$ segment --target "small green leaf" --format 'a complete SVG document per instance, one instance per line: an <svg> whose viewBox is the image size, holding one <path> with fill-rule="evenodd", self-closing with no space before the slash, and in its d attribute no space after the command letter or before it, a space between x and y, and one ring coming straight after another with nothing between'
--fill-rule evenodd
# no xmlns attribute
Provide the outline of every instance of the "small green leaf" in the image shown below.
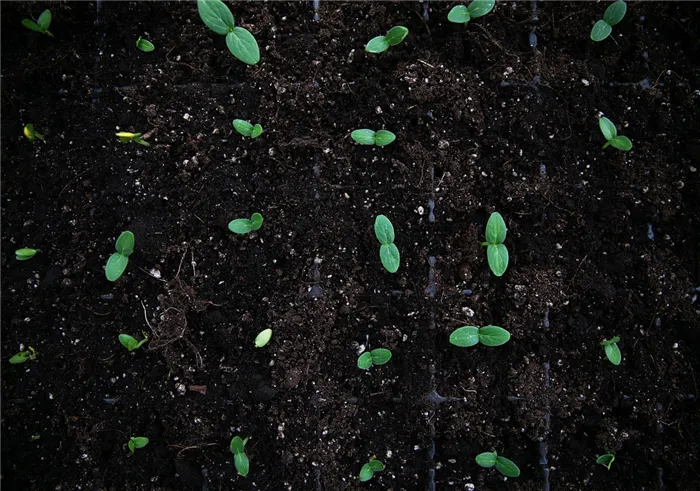
<svg viewBox="0 0 700 491"><path fill-rule="evenodd" d="M611 466L615 459L615 456L612 454L605 454L603 455L602 455L596 459L596 463L605 466L609 471L611 467Z"/></svg>
<svg viewBox="0 0 700 491"><path fill-rule="evenodd" d="M408 34L408 29L402 26L395 26L388 31L385 37L385 41L391 46L397 45L403 41Z"/></svg>
<svg viewBox="0 0 700 491"><path fill-rule="evenodd" d="M385 465L380 461L376 459L372 458L371 458L368 464L373 471L375 472L379 472L385 470Z"/></svg>
<svg viewBox="0 0 700 491"><path fill-rule="evenodd" d="M609 140L610 145L614 147L623 151L627 151L631 150L632 146L632 142L625 136L619 135Z"/></svg>
<svg viewBox="0 0 700 491"><path fill-rule="evenodd" d="M448 14L448 21L455 23L461 23L465 24L469 22L471 18L467 7L463 5L459 5L452 8Z"/></svg>
<svg viewBox="0 0 700 491"><path fill-rule="evenodd" d="M243 235L248 233L253 229L251 220L242 218L238 219L233 219L228 225L229 230L234 233Z"/></svg>
<svg viewBox="0 0 700 491"><path fill-rule="evenodd" d="M362 145L375 145L375 131L368 129L360 129L354 130L351 134L351 138L358 143Z"/></svg>
<svg viewBox="0 0 700 491"><path fill-rule="evenodd" d="M453 331L450 336L449 341L452 344L459 347L468 347L475 346L479 341L479 329L474 326L463 326Z"/></svg>
<svg viewBox="0 0 700 491"><path fill-rule="evenodd" d="M248 440L247 437L244 441L240 436L236 436L231 439L230 445L230 451L235 454L244 452L244 448Z"/></svg>
<svg viewBox="0 0 700 491"><path fill-rule="evenodd" d="M22 21L22 25L31 30L38 32L42 32L41 28L39 27L37 23L30 19L23 19Z"/></svg>
<svg viewBox="0 0 700 491"><path fill-rule="evenodd" d="M250 137L254 129L253 125L247 121L239 119L234 119L232 124L235 130L240 134L244 136Z"/></svg>
<svg viewBox="0 0 700 491"><path fill-rule="evenodd" d="M496 245L501 244L506 240L507 228L504 220L500 213L494 211L490 216L486 226L485 238L488 244Z"/></svg>
<svg viewBox="0 0 700 491"><path fill-rule="evenodd" d="M10 358L9 363L12 364L19 364L24 363L30 359L30 353L27 351L21 351L23 352L19 352Z"/></svg>
<svg viewBox="0 0 700 491"><path fill-rule="evenodd" d="M118 338L121 344L131 352L132 351L137 348L138 342L136 339L129 335L125 334L119 334Z"/></svg>
<svg viewBox="0 0 700 491"><path fill-rule="evenodd" d="M374 53L376 54L381 53L385 51L389 48L389 44L387 41L385 36L378 36L371 39L367 44L365 50L370 53Z"/></svg>
<svg viewBox="0 0 700 491"><path fill-rule="evenodd" d="M493 347L502 345L509 341L510 337L510 333L506 330L498 326L488 325L490 326L485 326L479 329L478 337L481 344Z"/></svg>
<svg viewBox="0 0 700 491"><path fill-rule="evenodd" d="M240 476L246 477L249 472L249 461L248 457L245 452L241 452L234 455L234 461L235 467Z"/></svg>
<svg viewBox="0 0 700 491"><path fill-rule="evenodd" d="M391 359L392 355L391 351L387 349L383 348L378 348L371 351L371 355L372 363L376 365L382 365L387 363Z"/></svg>
<svg viewBox="0 0 700 491"><path fill-rule="evenodd" d="M384 215L379 214L375 219L374 227L375 235L380 244L384 245L388 245L394 242L395 238L395 234L393 226L390 220Z"/></svg>
<svg viewBox="0 0 700 491"><path fill-rule="evenodd" d="M133 440L129 440L128 442L128 446L129 450L133 453L135 452L135 446Z"/></svg>
<svg viewBox="0 0 700 491"><path fill-rule="evenodd" d="M359 476L359 478L361 482L365 482L371 480L374 474L374 472L369 463L367 463L362 466Z"/></svg>
<svg viewBox="0 0 700 491"><path fill-rule="evenodd" d="M626 3L622 0L618 0L610 5L606 10L603 17L604 21L611 26L618 24L624 17L626 13L627 9Z"/></svg>
<svg viewBox="0 0 700 491"><path fill-rule="evenodd" d="M145 52L150 52L154 51L155 47L154 44L147 40L146 40L141 37L140 36L136 42L136 44L137 48Z"/></svg>
<svg viewBox="0 0 700 491"><path fill-rule="evenodd" d="M372 356L370 352L365 352L358 357L357 364L358 368L363 369L361 370L366 370L372 367L373 362L372 361Z"/></svg>
<svg viewBox="0 0 700 491"><path fill-rule="evenodd" d="M503 474L508 477L514 478L520 476L520 470L516 464L512 461L499 455L496 459L495 466L497 470Z"/></svg>
<svg viewBox="0 0 700 491"><path fill-rule="evenodd" d="M37 24L41 31L41 32L45 32L49 29L52 19L52 14L50 10L46 9L40 15L37 21Z"/></svg>
<svg viewBox="0 0 700 491"><path fill-rule="evenodd" d="M467 8L468 11L471 18L477 18L485 15L492 11L495 5L495 0L474 0Z"/></svg>
<svg viewBox="0 0 700 491"><path fill-rule="evenodd" d="M380 245L380 259L384 267L388 272L392 273L396 273L399 267L400 263L400 254L398 249L396 245L392 243L387 245Z"/></svg>
<svg viewBox="0 0 700 491"><path fill-rule="evenodd" d="M482 467L487 468L496 466L497 456L496 452L485 452L475 456L476 463Z"/></svg>
<svg viewBox="0 0 700 491"><path fill-rule="evenodd" d="M494 245L489 244L487 247L487 257L489 266L494 275L501 277L507 269L509 261L509 255L506 246L502 244Z"/></svg>
<svg viewBox="0 0 700 491"><path fill-rule="evenodd" d="M261 227L263 223L263 216L259 213L252 213L250 221L250 225L252 230L259 230Z"/></svg>
<svg viewBox="0 0 700 491"><path fill-rule="evenodd" d="M113 253L109 258L106 265L105 272L106 278L110 281L114 282L120 278L124 272L127 266L129 261L128 257L122 254L118 253Z"/></svg>
<svg viewBox="0 0 700 491"><path fill-rule="evenodd" d="M135 237L133 233L129 231L125 231L120 234L117 240L115 246L116 251L128 257L133 253L135 242Z"/></svg>
<svg viewBox="0 0 700 491"><path fill-rule="evenodd" d="M208 27L218 34L224 35L233 30L235 25L233 15L225 4L219 0L197 0L197 6L200 17Z"/></svg>
<svg viewBox="0 0 700 491"><path fill-rule="evenodd" d="M31 259L38 251L38 250L30 248L22 248L15 251L16 257L17 260L21 261L25 261Z"/></svg>
<svg viewBox="0 0 700 491"><path fill-rule="evenodd" d="M263 127L259 124L255 124L255 125L252 130L250 136L252 138L256 138L260 136L263 132Z"/></svg>
<svg viewBox="0 0 700 491"><path fill-rule="evenodd" d="M622 355L620 350L616 343L604 344L604 350L606 355L608 359L612 364L617 366L621 363L621 359Z"/></svg>
<svg viewBox="0 0 700 491"><path fill-rule="evenodd" d="M387 130L380 130L376 132L374 138L374 142L378 147L383 147L392 143L396 138L395 134Z"/></svg>
<svg viewBox="0 0 700 491"><path fill-rule="evenodd" d="M591 31L590 37L594 41L598 42L602 41L608 37L612 32L612 28L607 22L603 20L598 20L594 25Z"/></svg>
<svg viewBox="0 0 700 491"><path fill-rule="evenodd" d="M262 348L268 344L272 336L272 329L269 328L262 331L257 335L255 339L254 344L256 348Z"/></svg>
<svg viewBox="0 0 700 491"><path fill-rule="evenodd" d="M612 121L605 117L600 117L599 122L599 126L602 133L607 140L611 140L617 135L617 131L615 125Z"/></svg>
<svg viewBox="0 0 700 491"><path fill-rule="evenodd" d="M130 440L133 444L134 448L138 449L144 447L149 443L149 439L145 437L135 437Z"/></svg>
<svg viewBox="0 0 700 491"><path fill-rule="evenodd" d="M241 27L235 27L232 32L229 32L226 36L226 43L231 53L239 60L249 65L254 65L258 63L260 59L259 47L255 38L249 31Z"/></svg>

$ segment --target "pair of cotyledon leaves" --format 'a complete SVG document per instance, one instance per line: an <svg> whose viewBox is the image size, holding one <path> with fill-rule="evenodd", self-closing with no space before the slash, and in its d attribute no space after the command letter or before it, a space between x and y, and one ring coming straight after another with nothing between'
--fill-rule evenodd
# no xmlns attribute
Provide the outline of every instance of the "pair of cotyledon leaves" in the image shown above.
<svg viewBox="0 0 700 491"><path fill-rule="evenodd" d="M226 36L226 43L228 48L233 55L241 61L249 65L253 65L259 62L260 58L259 48L256 40L252 34L244 28L235 25L234 18L231 12L225 4L219 0L198 0L197 3L199 15L205 24L212 30L218 34Z"/></svg>

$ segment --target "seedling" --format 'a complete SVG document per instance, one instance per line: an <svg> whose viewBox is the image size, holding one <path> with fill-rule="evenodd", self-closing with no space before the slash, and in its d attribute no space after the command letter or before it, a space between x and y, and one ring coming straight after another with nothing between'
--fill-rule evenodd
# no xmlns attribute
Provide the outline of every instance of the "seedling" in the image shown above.
<svg viewBox="0 0 700 491"><path fill-rule="evenodd" d="M133 351L141 347L145 343L149 340L149 339L145 332L142 332L144 339L138 341L133 337L127 334L120 334L118 338L121 344L128 349L129 352Z"/></svg>
<svg viewBox="0 0 700 491"><path fill-rule="evenodd" d="M596 463L605 466L608 470L609 471L613 462L614 462L615 458L616 457L612 454L605 454L600 456L596 459Z"/></svg>
<svg viewBox="0 0 700 491"><path fill-rule="evenodd" d="M149 439L145 437L132 437L128 442L128 447L132 454L135 452L135 449L139 449L145 447L149 443Z"/></svg>
<svg viewBox="0 0 700 491"><path fill-rule="evenodd" d="M259 213L253 213L250 219L241 218L232 220L228 225L229 230L234 233L243 235L253 231L259 230L261 228L263 221L263 216Z"/></svg>
<svg viewBox="0 0 700 491"><path fill-rule="evenodd" d="M39 17L36 22L30 19L22 19L22 25L31 30L54 37L52 33L48 31L52 20L52 15L50 10L46 8Z"/></svg>
<svg viewBox="0 0 700 491"><path fill-rule="evenodd" d="M352 131L351 138L358 143L362 145L376 145L380 147L383 147L393 142L396 138L395 134L387 130L374 131L369 129L360 129Z"/></svg>
<svg viewBox="0 0 700 491"><path fill-rule="evenodd" d="M30 259L35 256L35 255L38 251L38 250L30 248L22 248L15 251L17 261L25 261Z"/></svg>
<svg viewBox="0 0 700 491"><path fill-rule="evenodd" d="M108 280L113 282L119 279L125 271L129 261L129 256L133 253L134 249L135 238L133 233L129 231L126 231L121 233L116 242L115 246L116 252L111 255L108 260L105 269L105 273Z"/></svg>
<svg viewBox="0 0 700 491"><path fill-rule="evenodd" d="M234 455L234 462L237 472L244 477L248 475L249 471L249 460L244 450L244 448L249 438L241 439L241 436L235 436L230 443L230 450Z"/></svg>
<svg viewBox="0 0 700 491"><path fill-rule="evenodd" d="M485 15L492 11L495 5L495 0L475 0L468 5L469 6L460 5L453 7L448 14L448 21L455 23L459 23L464 24L465 27L471 19L480 17Z"/></svg>
<svg viewBox="0 0 700 491"><path fill-rule="evenodd" d="M19 364L24 363L29 360L34 360L38 357L38 352L32 347L28 345L28 350L22 351L17 353L9 359L9 364Z"/></svg>
<svg viewBox="0 0 700 491"><path fill-rule="evenodd" d="M375 472L379 472L384 470L385 466L382 462L378 460L373 455L368 462L362 466L359 476L360 482L365 482L371 480L373 477Z"/></svg>
<svg viewBox="0 0 700 491"><path fill-rule="evenodd" d="M620 365L622 356L621 352L617 344L620 340L620 336L616 336L609 340L604 340L600 342L600 345L603 346L604 351L609 361L614 365Z"/></svg>
<svg viewBox="0 0 700 491"><path fill-rule="evenodd" d="M620 22L626 14L627 6L623 0L619 0L609 5L604 14L603 19L596 22L592 28L590 36L593 41L599 42L609 37L612 32L612 27Z"/></svg>
<svg viewBox="0 0 700 491"><path fill-rule="evenodd" d="M155 47L154 44L149 41L144 39L141 36L137 39L136 44L137 48L145 52L150 52L154 51Z"/></svg>
<svg viewBox="0 0 700 491"><path fill-rule="evenodd" d="M506 247L503 243L506 237L507 231L506 225L500 213L496 212L491 214L487 223L485 235L486 241L481 244L487 247L487 257L489 266L494 275L501 277L505 272L508 266L509 258L509 254Z"/></svg>
<svg viewBox="0 0 700 491"><path fill-rule="evenodd" d="M228 7L220 0L197 0L198 11L201 19L212 30L218 34L226 36L226 43L229 50L237 59L249 65L253 65L259 62L260 57L259 48L256 40L252 34L247 30L241 27L235 26L234 18Z"/></svg>
<svg viewBox="0 0 700 491"><path fill-rule="evenodd" d="M37 132L34 128L33 124L26 124L23 130L24 135L29 141L33 143L37 140L45 141L43 135Z"/></svg>
<svg viewBox="0 0 700 491"><path fill-rule="evenodd" d="M489 325L480 328L473 326L467 326L461 327L452 332L449 339L450 343L459 347L469 347L474 346L480 343L490 347L503 345L510 340L510 333L506 330L497 326Z"/></svg>
<svg viewBox="0 0 700 491"><path fill-rule="evenodd" d="M395 235L393 226L389 219L383 215L378 215L375 220L374 227L375 235L380 244L380 259L385 269L390 273L394 273L398 270L400 263L400 254L398 249L394 243Z"/></svg>
<svg viewBox="0 0 700 491"><path fill-rule="evenodd" d="M367 370L374 365L382 365L387 363L391 359L392 355L391 351L387 349L383 348L378 348L368 352L366 352L359 356L357 363L358 368L365 370Z"/></svg>
<svg viewBox="0 0 700 491"><path fill-rule="evenodd" d="M402 42L408 34L408 29L402 26L395 26L388 31L386 35L382 36L377 36L369 41L366 46L366 51L370 53L381 53L387 50L391 46L396 46Z"/></svg>
<svg viewBox="0 0 700 491"><path fill-rule="evenodd" d="M267 345L271 339L272 335L272 329L268 328L260 332L256 337L253 345L257 348L261 348Z"/></svg>
<svg viewBox="0 0 700 491"><path fill-rule="evenodd" d="M475 459L478 465L485 468L490 468L495 466L497 470L507 477L518 477L520 474L520 470L514 462L504 457L497 455L495 450L492 452L485 452L477 455Z"/></svg>
<svg viewBox="0 0 700 491"><path fill-rule="evenodd" d="M257 124L253 125L247 121L239 119L235 119L233 122L233 126L236 131L240 134L244 136L252 138L256 138L263 133L263 129L261 125Z"/></svg>
<svg viewBox="0 0 700 491"><path fill-rule="evenodd" d="M631 141L626 137L621 135L617 136L617 131L615 125L607 117L600 117L599 124L600 129L607 142L602 146L603 150L609 146L625 151L629 151L632 147Z"/></svg>
<svg viewBox="0 0 700 491"><path fill-rule="evenodd" d="M116 135L122 143L134 142L144 146L150 146L150 144L141 138L142 133L118 132Z"/></svg>

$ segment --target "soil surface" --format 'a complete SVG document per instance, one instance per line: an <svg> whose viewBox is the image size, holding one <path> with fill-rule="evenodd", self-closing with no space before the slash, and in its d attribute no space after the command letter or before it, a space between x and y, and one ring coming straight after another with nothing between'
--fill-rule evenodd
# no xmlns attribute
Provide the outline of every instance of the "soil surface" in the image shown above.
<svg viewBox="0 0 700 491"><path fill-rule="evenodd" d="M700 328L697 294L700 283L700 9L694 3L630 3L627 15L603 43L590 42L589 31L606 5L584 2L499 2L494 11L463 28L445 20L452 3L322 3L315 22L312 3L231 3L236 22L253 32L261 47L261 63L249 68L229 54L223 38L204 27L194 2L52 2L54 38L24 29L21 19L39 15L47 3L2 3L2 484L9 489L56 490L431 490L435 489L524 490L698 490L700 446L698 387ZM496 209L507 219L510 266L501 279L490 274L482 241L488 215ZM505 326L513 337L504 347L455 348L448 343L449 333L461 325ZM382 270L372 224L380 212L392 220L403 262L395 275ZM137 244L124 277L113 285L104 278L104 265L123 229L134 232ZM514 480L476 465L474 455L493 449L516 462L523 473ZM604 112L635 145L630 152L604 149L597 117ZM411 32L404 42L381 55L364 54L366 41L400 24ZM384 148L359 147L348 136L362 127L393 130L398 140ZM234 435L249 436L250 475L238 477L227 445ZM355 367L360 349L391 348L391 362L364 372ZM229 233L227 222L255 212L265 215L263 228L244 237ZM266 131L256 140L244 139L231 128L235 118L260 122ZM368 483L358 482L360 466L375 454L387 467ZM599 342L620 335L622 365L608 363ZM117 342L120 332L141 338L144 331L151 341L131 354ZM152 147L119 143L116 131L144 132ZM28 344L39 351L38 359L19 366L7 359ZM267 348L253 348L256 333L270 326L275 332ZM149 445L132 455L125 446L130 436L148 436ZM21 246L41 249L30 261L16 262L13 251ZM47 140L32 145L21 133L30 122ZM617 456L610 472L594 460L608 450ZM139 35L156 44L152 54L134 48Z"/></svg>

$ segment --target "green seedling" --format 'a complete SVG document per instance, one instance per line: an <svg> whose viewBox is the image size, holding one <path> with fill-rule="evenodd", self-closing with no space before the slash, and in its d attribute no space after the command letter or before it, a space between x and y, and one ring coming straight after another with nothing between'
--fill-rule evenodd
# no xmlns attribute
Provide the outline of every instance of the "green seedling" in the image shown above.
<svg viewBox="0 0 700 491"><path fill-rule="evenodd" d="M395 134L387 130L374 131L369 129L358 129L351 132L351 138L356 142L362 145L376 145L380 147L383 147L393 142L396 138Z"/></svg>
<svg viewBox="0 0 700 491"><path fill-rule="evenodd" d="M469 347L474 346L480 343L484 345L492 347L502 345L509 341L510 337L510 333L506 330L498 326L489 325L479 328L475 326L467 326L461 327L452 332L449 339L450 344L460 347Z"/></svg>
<svg viewBox="0 0 700 491"><path fill-rule="evenodd" d="M495 450L492 452L485 452L477 455L475 459L478 465L485 468L490 468L495 466L497 470L507 477L518 477L520 474L520 470L516 464L507 458L497 455Z"/></svg>
<svg viewBox="0 0 700 491"><path fill-rule="evenodd" d="M253 213L250 219L246 219L242 218L232 220L228 225L229 230L234 233L243 235L248 233L252 231L256 231L260 229L263 223L263 216L259 213Z"/></svg>
<svg viewBox="0 0 700 491"><path fill-rule="evenodd" d="M132 437L128 442L128 447L132 454L135 452L135 449L139 449L145 447L149 443L149 439L145 437Z"/></svg>
<svg viewBox="0 0 700 491"><path fill-rule="evenodd" d="M612 32L612 27L620 22L626 14L627 6L623 0L619 0L609 5L604 14L603 19L596 22L592 28L590 36L593 41L599 42L609 37Z"/></svg>
<svg viewBox="0 0 700 491"><path fill-rule="evenodd" d="M150 52L154 51L155 47L154 44L149 41L144 39L141 36L137 39L136 44L137 48L144 52Z"/></svg>
<svg viewBox="0 0 700 491"><path fill-rule="evenodd" d="M247 30L241 27L235 26L234 18L228 7L221 0L197 0L198 11L201 19L209 28L218 34L226 36L226 43L229 50L237 59L249 65L253 65L259 62L260 58L259 48L256 40L252 34Z"/></svg>
<svg viewBox="0 0 700 491"><path fill-rule="evenodd" d="M374 227L375 235L380 244L380 259L385 269L390 273L394 273L398 270L400 263L400 254L398 249L394 243L395 235L393 225L387 217L383 215L378 215L375 220Z"/></svg>
<svg viewBox="0 0 700 491"><path fill-rule="evenodd" d="M252 138L256 138L263 133L263 129L261 125L257 124L253 125L247 121L239 119L235 119L233 122L233 126L236 131L240 134L244 136Z"/></svg>
<svg viewBox="0 0 700 491"><path fill-rule="evenodd" d="M141 138L142 133L118 132L116 135L122 143L127 143L132 142L137 143L144 146L150 146L150 144Z"/></svg>
<svg viewBox="0 0 700 491"><path fill-rule="evenodd" d="M129 257L134 251L135 238L133 233L129 231L126 231L121 233L116 242L115 245L116 252L111 255L108 260L105 269L105 273L108 280L113 282L119 279L125 271L129 261Z"/></svg>
<svg viewBox="0 0 700 491"><path fill-rule="evenodd" d="M249 460L244 450L244 448L249 438L241 439L241 436L235 436L230 443L230 450L234 455L234 462L237 472L244 477L248 475L249 471Z"/></svg>
<svg viewBox="0 0 700 491"><path fill-rule="evenodd" d="M9 364L20 364L24 363L29 360L34 360L38 357L38 352L32 347L28 345L28 350L22 351L17 353L9 359Z"/></svg>
<svg viewBox="0 0 700 491"><path fill-rule="evenodd" d="M375 37L368 42L365 49L370 53L381 53L387 50L391 46L396 46L402 42L408 34L408 29L402 26L395 26L388 31L386 35Z"/></svg>
<svg viewBox="0 0 700 491"><path fill-rule="evenodd" d="M603 348L606 356L611 363L616 366L620 364L622 356L619 348L616 343L620 341L620 336L616 336L609 340L604 340L599 343Z"/></svg>
<svg viewBox="0 0 700 491"><path fill-rule="evenodd" d="M375 456L372 456L368 462L362 466L359 476L360 482L365 482L371 480L373 477L375 472L379 472L385 470L385 465L381 461L377 460Z"/></svg>
<svg viewBox="0 0 700 491"><path fill-rule="evenodd" d="M36 22L30 19L22 19L22 25L31 30L53 37L53 34L48 30L50 26L52 19L52 15L50 10L46 8L39 17Z"/></svg>
<svg viewBox="0 0 700 491"><path fill-rule="evenodd" d="M267 345L271 339L273 331L269 328L260 332L256 337L253 345L257 348L261 348Z"/></svg>
<svg viewBox="0 0 700 491"><path fill-rule="evenodd" d="M142 332L144 339L138 341L133 337L127 334L119 334L118 338L121 344L128 349L129 352L133 351L141 347L144 343L148 342L149 338L145 332Z"/></svg>
<svg viewBox="0 0 700 491"><path fill-rule="evenodd" d="M605 454L600 456L596 459L596 463L605 466L609 471L611 467L611 466L615 459L615 456L612 454Z"/></svg>
<svg viewBox="0 0 700 491"><path fill-rule="evenodd" d="M600 129L607 142L602 146L603 150L609 146L625 151L629 151L632 147L631 141L626 137L621 135L617 136L617 131L615 125L607 117L600 117L599 124Z"/></svg>
<svg viewBox="0 0 700 491"><path fill-rule="evenodd" d="M368 352L366 352L359 356L357 363L358 368L365 370L367 370L374 365L382 365L387 363L391 359L392 355L391 351L387 349L383 348L378 348Z"/></svg>
<svg viewBox="0 0 700 491"><path fill-rule="evenodd" d="M465 27L471 19L480 17L485 15L492 11L495 5L495 0L475 0L468 5L469 6L460 5L453 7L448 14L448 21L455 23L459 23L464 24Z"/></svg>
<svg viewBox="0 0 700 491"><path fill-rule="evenodd" d="M487 247L487 257L489 266L494 275L501 277L505 272L508 266L509 260L509 254L507 248L503 243L506 237L507 231L506 224L499 212L495 212L491 214L487 223L485 235L486 241L481 244Z"/></svg>
<svg viewBox="0 0 700 491"><path fill-rule="evenodd" d="M22 248L15 251L16 256L16 260L21 261L25 261L30 259L36 255L36 254L39 250L34 249L30 248Z"/></svg>
<svg viewBox="0 0 700 491"><path fill-rule="evenodd" d="M45 141L44 136L35 130L33 124L26 124L23 130L24 135L29 141L33 143L37 140Z"/></svg>

